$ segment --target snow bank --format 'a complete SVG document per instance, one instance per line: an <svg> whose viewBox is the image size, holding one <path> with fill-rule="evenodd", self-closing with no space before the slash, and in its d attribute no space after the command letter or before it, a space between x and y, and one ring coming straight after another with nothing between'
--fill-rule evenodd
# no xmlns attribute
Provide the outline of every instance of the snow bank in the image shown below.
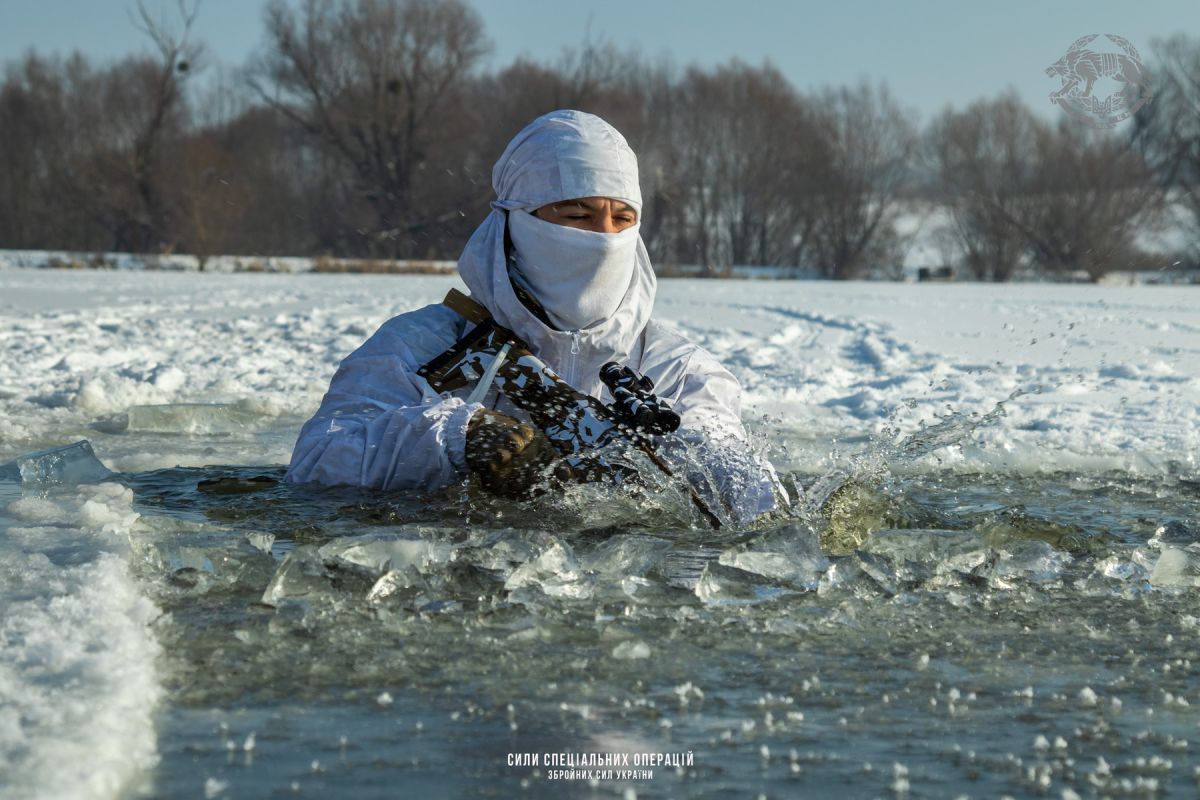
<svg viewBox="0 0 1200 800"><path fill-rule="evenodd" d="M18 487L0 485L0 784L11 797L112 798L139 786L157 761L156 738L152 716L161 692L154 664L160 649L148 627L159 611L141 595L124 557L114 553L137 520L130 490L115 484L59 489L47 496L20 496Z"/></svg>

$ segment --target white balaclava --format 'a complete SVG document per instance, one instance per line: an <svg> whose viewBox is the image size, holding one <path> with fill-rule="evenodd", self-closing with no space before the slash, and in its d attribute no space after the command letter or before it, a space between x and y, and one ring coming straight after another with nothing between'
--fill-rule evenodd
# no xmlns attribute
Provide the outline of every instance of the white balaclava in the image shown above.
<svg viewBox="0 0 1200 800"><path fill-rule="evenodd" d="M564 226L543 220L526 211L513 211L508 214L508 226L514 251L511 275L514 282L526 289L540 302L552 323L561 330L576 330L589 328L609 317L621 302L633 278L639 232L637 223L617 233L601 233Z"/></svg>
<svg viewBox="0 0 1200 800"><path fill-rule="evenodd" d="M561 330L578 330L593 327L614 313L632 283L639 258L640 223L617 233L600 233L563 226L537 218L532 212L541 206L566 200L589 197L609 197L629 204L640 216L641 202L636 157L621 134L597 116L576 111L557 111L537 119L514 138L497 164L493 176L499 198L493 205L507 210L507 226L513 249L510 276L542 304L551 322Z"/></svg>

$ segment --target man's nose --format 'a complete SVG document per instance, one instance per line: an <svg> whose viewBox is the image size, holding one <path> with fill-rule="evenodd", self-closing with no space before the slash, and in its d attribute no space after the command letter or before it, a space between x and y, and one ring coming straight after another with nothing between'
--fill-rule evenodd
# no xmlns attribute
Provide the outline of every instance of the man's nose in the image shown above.
<svg viewBox="0 0 1200 800"><path fill-rule="evenodd" d="M616 233L620 230L615 219L609 213L605 212L598 215L595 221L593 228L594 232L607 233Z"/></svg>

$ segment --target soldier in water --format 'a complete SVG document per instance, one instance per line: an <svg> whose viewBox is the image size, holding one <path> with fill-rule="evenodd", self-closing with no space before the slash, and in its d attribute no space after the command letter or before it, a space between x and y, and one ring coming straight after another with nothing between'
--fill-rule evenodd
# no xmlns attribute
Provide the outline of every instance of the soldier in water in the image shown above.
<svg viewBox="0 0 1200 800"><path fill-rule="evenodd" d="M629 367L652 381L655 394L679 413L679 429L655 442L657 453L729 520L746 521L786 500L770 465L752 452L740 418L741 388L736 379L705 350L652 319L657 281L640 233L642 204L636 156L618 131L595 115L565 109L539 117L514 137L493 169L493 209L471 237L458 261L458 271L474 302L574 389L607 402L612 397L598 374L608 361ZM485 490L515 495L541 474L571 472L556 468L559 456L525 411L495 387L468 386L441 392L420 375L421 368L456 346L473 325L446 304L435 304L394 317L341 363L316 415L301 428L286 480L356 485L387 490L442 487L476 474Z"/></svg>

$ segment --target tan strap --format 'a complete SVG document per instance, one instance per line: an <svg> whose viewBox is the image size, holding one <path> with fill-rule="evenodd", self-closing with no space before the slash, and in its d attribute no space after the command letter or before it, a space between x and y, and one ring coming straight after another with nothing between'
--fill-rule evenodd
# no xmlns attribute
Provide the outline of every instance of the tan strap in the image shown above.
<svg viewBox="0 0 1200 800"><path fill-rule="evenodd" d="M451 289L443 300L443 304L450 308L467 320L478 325L492 317L484 306L471 298L455 289ZM523 304L540 320L549 327L555 328L544 309L533 296L522 288L513 284L514 291Z"/></svg>
<svg viewBox="0 0 1200 800"><path fill-rule="evenodd" d="M456 289L451 289L443 300L443 304L472 323L479 324L489 319L490 315L485 307Z"/></svg>

